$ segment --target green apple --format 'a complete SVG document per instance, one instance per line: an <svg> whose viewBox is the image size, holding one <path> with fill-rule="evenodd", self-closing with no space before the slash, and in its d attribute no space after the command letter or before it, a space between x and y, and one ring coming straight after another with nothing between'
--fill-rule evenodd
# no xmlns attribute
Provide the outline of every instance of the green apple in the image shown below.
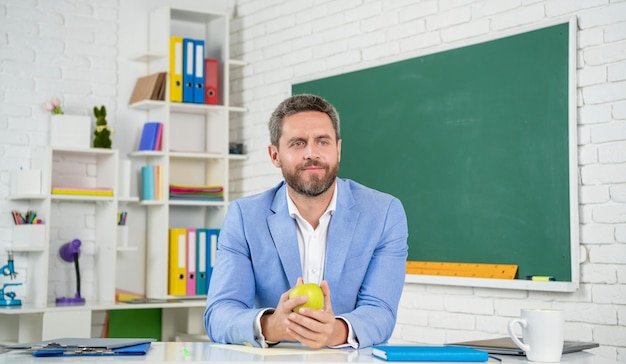
<svg viewBox="0 0 626 364"><path fill-rule="evenodd" d="M322 309L324 305L324 296L322 291L319 285L312 283L307 283L296 286L292 289L289 295L289 299L300 296L304 296L308 297L308 301L303 304L295 307L293 311L297 313L301 307L306 307L317 310Z"/></svg>

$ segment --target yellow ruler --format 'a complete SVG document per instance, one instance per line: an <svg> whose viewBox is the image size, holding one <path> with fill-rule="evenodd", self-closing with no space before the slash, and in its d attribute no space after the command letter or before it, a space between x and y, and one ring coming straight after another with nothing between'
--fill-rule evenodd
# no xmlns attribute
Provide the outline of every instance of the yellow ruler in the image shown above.
<svg viewBox="0 0 626 364"><path fill-rule="evenodd" d="M485 278L514 279L517 271L518 266L511 264L489 264L467 263L445 262L411 261L407 261L406 268L406 274L412 274L467 277Z"/></svg>

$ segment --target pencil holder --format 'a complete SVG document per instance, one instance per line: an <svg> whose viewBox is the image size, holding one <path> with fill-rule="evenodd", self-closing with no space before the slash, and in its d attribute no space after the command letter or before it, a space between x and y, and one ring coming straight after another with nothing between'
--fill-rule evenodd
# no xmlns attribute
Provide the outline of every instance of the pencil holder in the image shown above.
<svg viewBox="0 0 626 364"><path fill-rule="evenodd" d="M126 225L118 225L117 228L117 247L120 248L124 248L128 247L128 226Z"/></svg>
<svg viewBox="0 0 626 364"><path fill-rule="evenodd" d="M41 195L41 170L37 169L33 169L31 170L23 170L13 171L11 174L11 193L13 196L36 195Z"/></svg>
<svg viewBox="0 0 626 364"><path fill-rule="evenodd" d="M16 250L34 250L43 249L45 240L45 226L42 224L25 224L21 225L13 226L13 248Z"/></svg>

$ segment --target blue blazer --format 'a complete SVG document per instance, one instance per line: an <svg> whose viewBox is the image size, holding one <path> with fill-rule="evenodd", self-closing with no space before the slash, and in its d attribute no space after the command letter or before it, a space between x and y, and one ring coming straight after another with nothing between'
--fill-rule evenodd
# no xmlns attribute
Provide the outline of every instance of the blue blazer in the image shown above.
<svg viewBox="0 0 626 364"><path fill-rule="evenodd" d="M401 203L397 198L351 181L337 178L337 204L329 225L324 279L328 281L334 314L349 321L359 342L359 348L386 342L392 334L396 320L397 309L405 278L408 230L405 212ZM234 201L230 205L219 235L216 261L210 283L204 316L205 329L213 342L259 346L252 323L260 311L267 308L275 308L282 293L290 289L302 274L295 222L288 212L285 181L270 190Z"/></svg>

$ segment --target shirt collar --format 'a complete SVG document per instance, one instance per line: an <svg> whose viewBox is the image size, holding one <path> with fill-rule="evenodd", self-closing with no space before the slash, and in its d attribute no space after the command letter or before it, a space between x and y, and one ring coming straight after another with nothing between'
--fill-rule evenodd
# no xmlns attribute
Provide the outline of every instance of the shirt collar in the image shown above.
<svg viewBox="0 0 626 364"><path fill-rule="evenodd" d="M297 216L302 218L298 210L288 193L288 188L285 188L286 198L287 198L288 210L290 216L295 218ZM335 184L335 186L331 200L326 210L322 216L326 214L330 214L331 215L335 212L336 208L337 194L338 188L338 184Z"/></svg>

